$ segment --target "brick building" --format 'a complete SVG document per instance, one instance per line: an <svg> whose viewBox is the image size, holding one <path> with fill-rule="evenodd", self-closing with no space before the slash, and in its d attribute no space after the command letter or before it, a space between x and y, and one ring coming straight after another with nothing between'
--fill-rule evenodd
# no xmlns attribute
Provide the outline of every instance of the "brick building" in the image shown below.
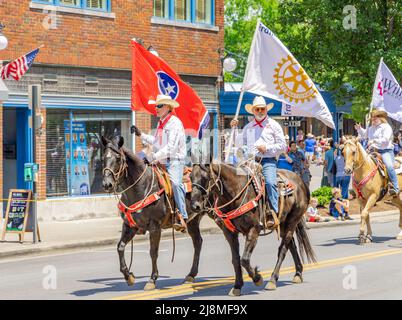
<svg viewBox="0 0 402 320"><path fill-rule="evenodd" d="M0 59L6 63L39 46L44 45L30 70L20 81L6 80L5 83L9 90L9 97L0 109L0 186L3 198L7 197L9 188L27 189L31 185L23 181L23 164L32 161L31 131L29 127L28 88L29 84L40 84L42 88L42 106L41 111L44 121L43 129L37 139L37 161L40 165L38 190L39 194L38 213L40 220L58 220L94 216L108 216L116 214L115 199L104 194L101 184L102 179L100 136L120 134L125 138L127 144L140 148L140 141L133 141L129 132L130 125L135 122L145 132L156 127L156 120L147 114L130 112L131 84L131 61L130 38L143 39L145 47L150 46L197 91L209 110L211 117L210 127L218 128L218 95L217 82L221 73L221 66L218 49L224 47L224 0L141 0L137 1L121 0L22 0L18 1L3 1L0 7L1 22L6 26L4 33L9 40L8 48L0 52ZM73 174L85 176L89 185L86 196L72 186ZM85 133L80 142L70 135L76 126ZM217 151L218 138L213 138L214 147ZM79 150L74 150L71 138L77 145ZM77 154L82 150L82 158Z"/></svg>

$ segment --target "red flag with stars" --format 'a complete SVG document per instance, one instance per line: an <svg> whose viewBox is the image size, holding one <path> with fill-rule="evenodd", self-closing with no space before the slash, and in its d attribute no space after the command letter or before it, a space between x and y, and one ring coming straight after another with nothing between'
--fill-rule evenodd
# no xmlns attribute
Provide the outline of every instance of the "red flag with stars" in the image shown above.
<svg viewBox="0 0 402 320"><path fill-rule="evenodd" d="M172 68L162 59L156 56L147 50L133 39L131 40L132 54L132 91L131 106L132 110L145 112L156 116L155 105L148 105L148 100L155 100L157 95L161 94L170 96L180 104L179 108L175 108L175 114L182 122L185 129L188 134L201 138L202 130L207 127L209 120L209 115L207 110L202 101L193 89L182 80Z"/></svg>

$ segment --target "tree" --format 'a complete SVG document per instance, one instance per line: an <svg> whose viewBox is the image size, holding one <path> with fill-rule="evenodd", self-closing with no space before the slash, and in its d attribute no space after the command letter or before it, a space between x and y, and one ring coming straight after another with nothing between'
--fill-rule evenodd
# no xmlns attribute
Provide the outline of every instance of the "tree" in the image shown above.
<svg viewBox="0 0 402 320"><path fill-rule="evenodd" d="M225 14L226 25L225 34L225 49L247 56L255 29L255 25L258 17L276 34L298 60L314 82L319 84L321 88L334 92L337 103L341 105L348 99L352 99L352 117L357 121L362 121L369 108L374 81L380 58L384 57L384 62L389 66L397 79L402 81L402 3L398 0L351 1L350 6L345 8L345 1L335 0L297 0L257 1L245 2L238 0L227 0ZM354 11L355 15L356 27L353 26ZM245 72L243 68L236 72ZM226 76L225 80L230 80L230 76Z"/></svg>

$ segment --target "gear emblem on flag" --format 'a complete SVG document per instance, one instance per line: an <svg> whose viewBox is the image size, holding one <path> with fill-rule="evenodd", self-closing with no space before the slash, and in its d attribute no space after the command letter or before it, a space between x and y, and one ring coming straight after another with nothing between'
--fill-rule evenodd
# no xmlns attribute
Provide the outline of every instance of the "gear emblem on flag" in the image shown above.
<svg viewBox="0 0 402 320"><path fill-rule="evenodd" d="M304 70L297 61L290 56L278 63L277 68L275 68L274 80L274 84L276 85L275 89L279 91L279 94L284 96L285 98L289 99L290 102L301 103L308 101L315 96L317 92L313 84Z"/></svg>

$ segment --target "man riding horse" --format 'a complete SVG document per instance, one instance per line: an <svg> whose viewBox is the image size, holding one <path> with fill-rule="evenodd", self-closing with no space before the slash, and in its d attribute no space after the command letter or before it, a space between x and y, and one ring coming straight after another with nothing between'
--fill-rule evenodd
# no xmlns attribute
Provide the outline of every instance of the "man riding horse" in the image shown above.
<svg viewBox="0 0 402 320"><path fill-rule="evenodd" d="M155 105L157 117L160 118L155 136L144 134L135 126L131 126L131 132L142 138L142 142L153 146L155 151L148 155L148 159L152 164L161 163L165 164L172 186L173 194L176 205L179 211L180 224L175 224L173 228L183 231L187 230L187 223L188 215L186 210L185 197L185 189L182 181L185 164L186 150L185 133L183 125L180 119L174 115L174 110L180 104L169 96L163 95L158 95L156 101L149 100L148 104Z"/></svg>
<svg viewBox="0 0 402 320"><path fill-rule="evenodd" d="M268 111L272 109L273 103L267 105L265 99L261 96L256 96L252 104L247 104L245 108L247 112L254 115L254 119L245 126L241 135L237 136L236 140L236 145L242 145L247 146L247 154L254 154L261 159L262 171L265 181L267 192L267 197L270 204L272 220L268 222L267 229L274 229L277 225L277 219L273 219L278 213L278 201L277 172L277 158L281 153L285 151L287 147L283 131L279 123L268 116ZM238 119L231 120L231 127L234 128L238 126Z"/></svg>
<svg viewBox="0 0 402 320"><path fill-rule="evenodd" d="M389 187L389 195L394 196L398 196L400 192L398 181L394 166L395 160L393 150L393 131L387 120L387 113L382 110L374 109L371 113L371 125L366 129L362 128L360 124L356 124L355 127L360 137L364 139L368 139L367 150L377 152L382 155L382 160L386 168L390 182Z"/></svg>

